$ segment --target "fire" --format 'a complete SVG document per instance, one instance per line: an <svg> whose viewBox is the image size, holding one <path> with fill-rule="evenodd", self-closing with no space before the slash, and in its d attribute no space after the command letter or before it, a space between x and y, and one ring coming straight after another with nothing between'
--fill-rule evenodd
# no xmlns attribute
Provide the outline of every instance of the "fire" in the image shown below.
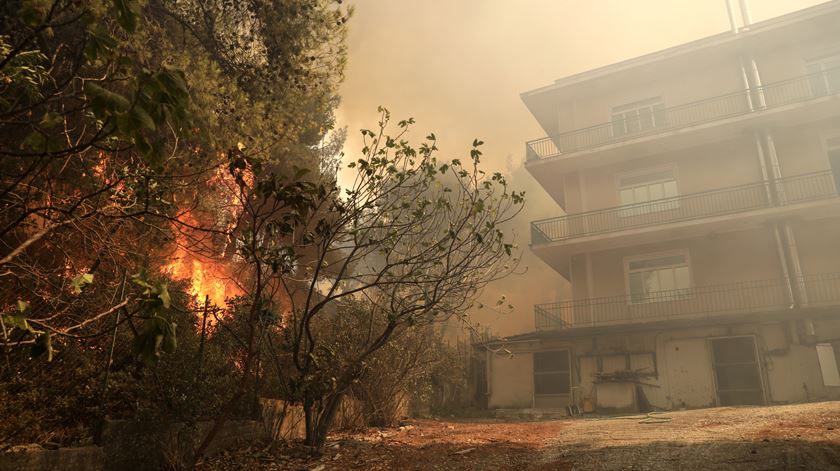
<svg viewBox="0 0 840 471"><path fill-rule="evenodd" d="M161 270L177 280L189 280L190 286L189 291L200 307L206 298L216 307L223 308L227 307L226 299L243 293L232 280L232 267L222 260L230 242L218 244L218 246L196 244L196 240L206 240L200 232L190 228L203 227L197 219L211 219L213 226L228 231L233 228L242 210L242 189L235 178L221 165L208 180L208 185L213 187L216 197L211 208L204 207L204 216L195 215L189 210L183 210L177 219L184 224L174 226L175 242L174 253L170 263ZM253 175L245 170L241 176L248 186L253 183ZM208 256L207 251L219 250L218 259L212 254ZM197 252L188 249L188 247L201 246L203 250Z"/></svg>
<svg viewBox="0 0 840 471"><path fill-rule="evenodd" d="M223 308L227 307L226 299L241 293L233 282L232 284L228 266L223 263L217 262L206 257L190 251L185 247L190 247L187 235L180 231L176 231L176 240L172 261L160 270L177 280L189 280L189 293L196 298L196 304L203 305L205 298L211 303L217 307ZM190 213L186 212L178 218L191 226L196 224Z"/></svg>
<svg viewBox="0 0 840 471"><path fill-rule="evenodd" d="M189 280L190 284L189 291L191 295L195 297L199 304L206 298L214 305L222 308L227 307L226 299L235 294L234 290L230 289L226 274L220 273L220 269L214 269L214 265L200 260L187 254L185 250L179 250L179 254L173 262L162 269L176 280Z"/></svg>

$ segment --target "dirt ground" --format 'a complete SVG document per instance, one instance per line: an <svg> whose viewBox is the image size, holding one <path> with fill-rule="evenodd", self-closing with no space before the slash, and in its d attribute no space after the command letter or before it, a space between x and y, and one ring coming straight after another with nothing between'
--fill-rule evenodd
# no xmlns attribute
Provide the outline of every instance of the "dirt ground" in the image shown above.
<svg viewBox="0 0 840 471"><path fill-rule="evenodd" d="M585 418L532 422L413 420L396 429L376 429L354 433L338 433L331 436L323 457L313 458L298 446L284 449L278 454L270 453L268 449L253 447L223 454L203 465L202 470L260 469L265 470L567 470L840 470L840 401L808 404L764 407L728 407L627 417Z"/></svg>

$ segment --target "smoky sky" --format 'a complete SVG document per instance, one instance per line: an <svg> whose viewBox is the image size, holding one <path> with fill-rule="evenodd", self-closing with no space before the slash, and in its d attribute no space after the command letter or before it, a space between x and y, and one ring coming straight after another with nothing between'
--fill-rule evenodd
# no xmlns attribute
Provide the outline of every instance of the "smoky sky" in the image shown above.
<svg viewBox="0 0 840 471"><path fill-rule="evenodd" d="M484 309L473 316L476 321L491 328L493 334L509 335L533 329L533 304L557 301L569 294L564 280L528 251L529 221L563 214L560 209L542 190L523 168L525 141L543 136L543 131L519 99L519 93L550 84L556 79L722 32L730 29L725 0L357 0L349 27L346 77L341 89L342 102L337 115L339 126L347 126L346 160L355 158L361 147L360 128L374 128L378 120L377 105L389 108L395 121L414 116L417 122L408 138L417 144L430 132L436 133L441 158L461 158L468 154L473 139L482 138L486 170L505 172L514 188L526 191L527 205L516 226L517 242L525 252L526 274L497 283L482 298L489 305L503 293L514 306L513 313L501 314ZM749 0L753 21L759 21L821 3L813 0Z"/></svg>

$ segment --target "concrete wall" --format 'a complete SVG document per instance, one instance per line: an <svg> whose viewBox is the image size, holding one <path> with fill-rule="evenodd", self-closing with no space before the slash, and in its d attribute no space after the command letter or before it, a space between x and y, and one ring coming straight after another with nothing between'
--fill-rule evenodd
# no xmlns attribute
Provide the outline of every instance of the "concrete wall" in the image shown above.
<svg viewBox="0 0 840 471"><path fill-rule="evenodd" d="M95 446L71 448L62 448L55 450L44 449L36 445L22 447L16 447L9 451L0 453L0 471L97 471L105 469L105 457L103 449Z"/></svg>
<svg viewBox="0 0 840 471"><path fill-rule="evenodd" d="M19 471L76 471L105 470L112 471L169 469L175 463L186 463L198 440L212 425L208 422L203 422L191 428L182 423L163 426L158 423L145 423L129 421L108 421L104 427L101 446L66 448L48 450L36 445L15 448L10 451L0 453L0 471L12 470ZM256 421L228 421L208 447L205 456L212 456L243 441L252 441L264 437L264 425Z"/></svg>
<svg viewBox="0 0 840 471"><path fill-rule="evenodd" d="M729 140L662 154L624 161L617 164L582 170L579 173L583 185L566 189L570 193L576 189L582 193L579 199L586 201L586 208L572 205L577 201L567 197L567 211L571 213L620 206L618 178L623 174L648 169L673 168L680 194L687 194L761 181L762 177L754 143L751 137L743 137L738 139ZM720 168L726 168L727 172L721 172Z"/></svg>
<svg viewBox="0 0 840 471"><path fill-rule="evenodd" d="M679 105L737 91L743 88L736 56L714 56L704 55L704 62L699 63L691 58L684 58L668 63L655 65L641 69L624 71L620 73L576 86L573 99L566 102L559 110L559 119L558 132L562 133L610 122L613 107L661 96L666 107Z"/></svg>
<svg viewBox="0 0 840 471"><path fill-rule="evenodd" d="M792 176L830 169L824 144L827 137L831 136L836 137L840 134L840 118L836 118L808 124L804 126L786 127L778 126L772 130L779 159L782 176Z"/></svg>
<svg viewBox="0 0 840 471"><path fill-rule="evenodd" d="M507 345L513 353L513 359L497 355L492 359L490 408L531 408L532 376L529 352L539 349L570 349L572 356L572 382L579 390L575 401L581 406L585 397L590 400L602 411L613 412L626 409L631 389L627 386L598 384L594 379L600 363L601 372L619 371L625 354L631 357L631 370L641 371L640 365L649 366L643 371L649 374L641 378L639 390L649 404L658 409L696 408L716 405L715 383L709 343L714 337L751 336L755 339L767 404L776 404L835 399L840 399L840 387L824 387L815 347L816 342L840 341L840 320L815 320L816 337L809 339L800 336L796 321L782 321L751 323L621 334L609 334L564 340L547 340Z"/></svg>
<svg viewBox="0 0 840 471"><path fill-rule="evenodd" d="M840 40L836 31L832 32L826 31L817 31L812 27L809 31L803 31L798 34L787 37L785 41L775 42L764 47L756 47L752 51L761 74L763 83L770 83L788 79L794 76L806 74L805 63L809 61L840 52Z"/></svg>
<svg viewBox="0 0 840 471"><path fill-rule="evenodd" d="M625 258L667 251L687 251L692 279L694 286L713 285L744 281L782 278L782 273L774 237L768 227L686 239L593 252L589 254L592 277L586 277L586 254L573 257L573 294L576 299L621 295L626 294ZM592 287L586 286L591 279Z"/></svg>
<svg viewBox="0 0 840 471"><path fill-rule="evenodd" d="M489 361L490 395L488 402L488 408L531 408L533 404L533 358L528 348L520 348L511 349L511 355L504 352L492 354Z"/></svg>
<svg viewBox="0 0 840 471"><path fill-rule="evenodd" d="M793 221L793 229L797 242L797 246L803 272L808 273L826 273L840 271L840 218L833 218L809 221Z"/></svg>

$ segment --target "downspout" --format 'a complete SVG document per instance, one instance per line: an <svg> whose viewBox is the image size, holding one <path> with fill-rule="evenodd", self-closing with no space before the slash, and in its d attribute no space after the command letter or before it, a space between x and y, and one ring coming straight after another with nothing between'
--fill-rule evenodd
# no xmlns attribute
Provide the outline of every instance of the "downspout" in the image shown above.
<svg viewBox="0 0 840 471"><path fill-rule="evenodd" d="M752 97L752 92L751 87L748 76L744 58L739 56L739 62L741 70L741 76L748 105L750 113L751 112L755 111L755 108Z"/></svg>
<svg viewBox="0 0 840 471"><path fill-rule="evenodd" d="M808 304L808 299L795 236L789 221L787 220L781 223L784 232L784 236L787 246L787 253L790 258L791 266L796 285L796 293L798 296L799 305L804 306ZM774 177L777 183L776 189L778 201L780 205L786 204L786 196L783 185L777 184L782 177L778 156L776 151L775 142L771 134L767 129L763 132Z"/></svg>
<svg viewBox="0 0 840 471"><path fill-rule="evenodd" d="M737 21L736 20L732 3L732 0L726 0L727 11L730 25L730 28L733 33L737 33L738 31Z"/></svg>
<svg viewBox="0 0 840 471"><path fill-rule="evenodd" d="M795 307L794 287L790 274L784 247L778 223L773 223L772 228L778 255L787 291L790 308ZM754 131L754 139L763 179L768 203L771 206L775 204L772 190L769 184L769 179L767 165L765 159L765 154L762 145L760 132Z"/></svg>
<svg viewBox="0 0 840 471"><path fill-rule="evenodd" d="M766 102L761 80L756 61L753 57L750 57L750 71L753 80L753 84L758 102L758 108L762 110L766 109Z"/></svg>
<svg viewBox="0 0 840 471"><path fill-rule="evenodd" d="M774 233L783 273L786 279L790 297L792 302L791 307L795 305L794 294L798 294L799 301L803 304L807 304L807 298L802 271L794 234L788 221L781 223L784 230L784 238L787 242L787 247L784 247L779 222L773 225ZM785 204L786 197L780 180L782 176L774 140L771 133L765 128L762 133L767 150L766 156L763 151L757 131L755 137L766 188L768 179L765 157L769 159L777 204ZM766 101L759 72L755 58L750 55L749 64L752 83L750 88L755 90L759 110L766 109ZM738 0L745 31L751 25L752 21L748 0ZM730 27L735 24L731 0L727 0L727 7L730 17ZM794 287L787 261L789 255L793 271L793 275L796 279L796 287ZM742 75L746 75L744 69L744 65L742 60ZM754 110L753 103L750 103L751 110Z"/></svg>
<svg viewBox="0 0 840 471"><path fill-rule="evenodd" d="M744 28L748 28L751 25L752 21L750 9L748 4L748 0L739 0L739 4L744 24Z"/></svg>

